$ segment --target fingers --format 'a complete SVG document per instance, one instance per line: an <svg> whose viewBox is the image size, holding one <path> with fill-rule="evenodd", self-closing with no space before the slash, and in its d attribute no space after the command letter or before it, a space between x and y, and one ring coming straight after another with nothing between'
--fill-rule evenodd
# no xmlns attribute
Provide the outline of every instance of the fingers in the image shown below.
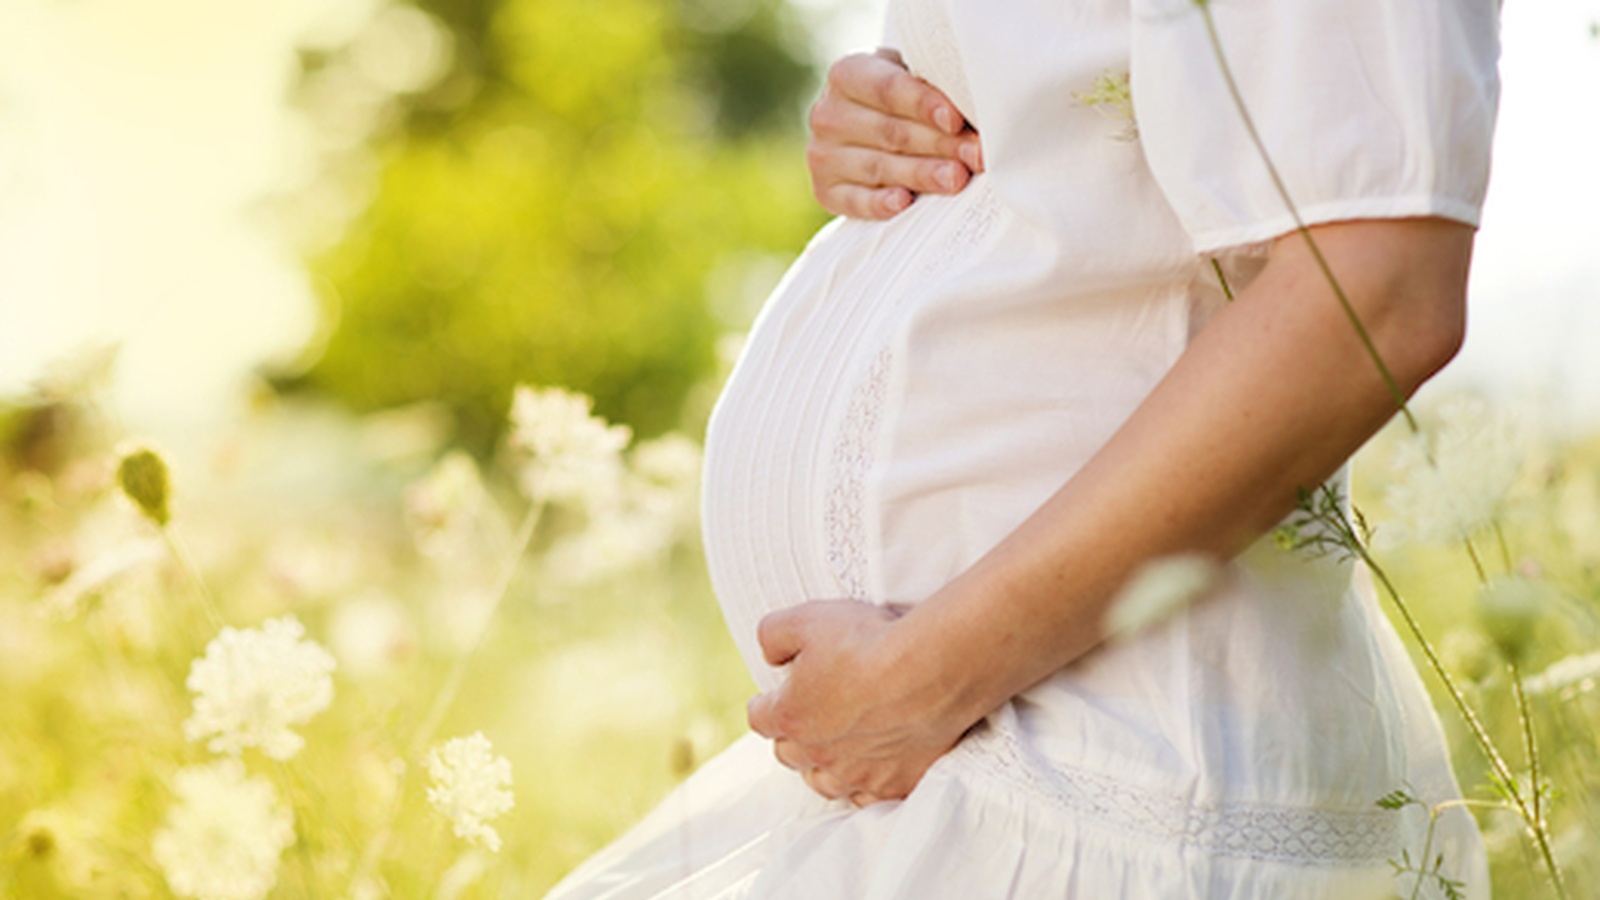
<svg viewBox="0 0 1600 900"><path fill-rule="evenodd" d="M827 78L827 90L838 94L846 99L894 117L911 121L953 136L959 134L965 126L964 119L953 103L935 88L911 74L898 59L883 55L861 53L844 57L830 67Z"/></svg>
<svg viewBox="0 0 1600 900"><path fill-rule="evenodd" d="M834 800L849 798L854 791L826 771L818 769L811 769L800 773L805 782L817 793L827 799Z"/></svg>
<svg viewBox="0 0 1600 900"><path fill-rule="evenodd" d="M956 193L966 186L971 174L964 165L953 160L911 155L895 155L858 147L843 146L830 149L827 153L832 156L831 169L840 182L871 187L904 187L915 193Z"/></svg>
<svg viewBox="0 0 1600 900"><path fill-rule="evenodd" d="M916 117L879 109L859 99L828 90L812 106L808 124L814 136L822 142L866 147L898 154L939 157L966 162L963 153L973 161L981 161L977 148L977 133L964 129L964 122L958 113L951 112L959 126L953 132ZM941 109L953 110L946 100L941 102Z"/></svg>
<svg viewBox="0 0 1600 900"><path fill-rule="evenodd" d="M911 205L916 195L904 188L892 187L873 188L855 184L842 183L825 186L818 186L815 195L820 205L830 213L856 219L879 220L891 218Z"/></svg>
<svg viewBox="0 0 1600 900"><path fill-rule="evenodd" d="M780 764L789 769L803 773L817 768L816 764L800 745L793 741L781 737L774 739L773 745L774 754Z"/></svg>
<svg viewBox="0 0 1600 900"><path fill-rule="evenodd" d="M860 809L892 798L881 797L871 791L856 789L825 769L811 768L797 770L801 777L812 790L829 800L845 800Z"/></svg>

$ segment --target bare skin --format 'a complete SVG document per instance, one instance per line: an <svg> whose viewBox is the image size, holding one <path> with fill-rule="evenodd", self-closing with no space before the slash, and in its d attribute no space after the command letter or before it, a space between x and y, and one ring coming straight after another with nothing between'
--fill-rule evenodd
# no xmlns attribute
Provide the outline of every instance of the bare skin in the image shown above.
<svg viewBox="0 0 1600 900"><path fill-rule="evenodd" d="M1145 561L1184 551L1231 558L1291 511L1299 488L1325 480L1396 411L1397 406L1317 267L1302 236L1279 238L1261 275L1210 323L1105 447L1035 513L974 566L902 617L853 601L816 601L770 615L760 624L760 640L768 661L788 666L787 682L749 702L749 725L774 742L776 756L822 795L864 804L906 796L928 768L983 716L1093 648L1103 638L1102 621L1117 588ZM1454 355L1464 335L1466 282L1473 232L1469 227L1442 219L1356 221L1318 226L1312 231L1404 393L1410 394Z"/></svg>
<svg viewBox="0 0 1600 900"><path fill-rule="evenodd" d="M865 219L887 219L909 207L918 193L959 193L973 173L983 169L978 136L946 96L907 71L897 52L882 48L874 53L859 53L842 58L831 67L822 94L812 108L809 121L812 135L806 152L816 198L825 209L837 215Z"/></svg>

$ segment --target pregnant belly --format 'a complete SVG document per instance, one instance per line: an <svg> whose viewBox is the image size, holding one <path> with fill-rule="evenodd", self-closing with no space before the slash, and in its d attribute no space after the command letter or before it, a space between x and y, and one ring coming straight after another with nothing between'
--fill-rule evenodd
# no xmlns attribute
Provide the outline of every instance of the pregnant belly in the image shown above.
<svg viewBox="0 0 1600 900"><path fill-rule="evenodd" d="M891 343L906 315L930 295L939 267L930 262L948 257L948 238L984 194L970 190L960 197L920 202L889 223L836 221L821 232L786 275L759 315L739 362L714 411L707 436L703 504L704 539L712 581L734 639L759 685L774 685L776 673L762 661L754 631L762 615L809 600L845 597L871 599L866 564L870 531L861 499L881 430Z"/></svg>

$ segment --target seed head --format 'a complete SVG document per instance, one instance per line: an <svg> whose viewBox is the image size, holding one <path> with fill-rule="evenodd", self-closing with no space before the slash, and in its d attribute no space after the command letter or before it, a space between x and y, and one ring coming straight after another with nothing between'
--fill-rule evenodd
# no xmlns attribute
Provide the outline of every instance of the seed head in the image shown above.
<svg viewBox="0 0 1600 900"><path fill-rule="evenodd" d="M143 515L160 527L164 527L170 522L170 481L168 468L163 458L155 451L147 447L137 447L124 452L120 459L117 470L117 482L121 490L138 508Z"/></svg>

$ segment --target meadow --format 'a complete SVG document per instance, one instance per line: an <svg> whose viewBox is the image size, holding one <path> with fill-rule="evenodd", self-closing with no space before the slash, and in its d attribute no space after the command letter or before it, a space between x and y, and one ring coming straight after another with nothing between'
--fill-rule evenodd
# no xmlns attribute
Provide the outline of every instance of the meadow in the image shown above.
<svg viewBox="0 0 1600 900"><path fill-rule="evenodd" d="M0 513L0 898L535 897L739 733L751 684L723 630L697 547L695 443L677 433L642 442L592 416L581 394L519 390L509 437L487 464L444 445L436 411L424 406L363 417L262 392L202 454L169 454L134 442L96 399L109 362L93 358L62 367L5 408ZM1530 825L1513 807L1534 797L1569 897L1595 896L1600 705L1600 440L1551 437L1539 442L1484 405L1469 401L1421 415L1433 438L1434 480L1420 479L1398 431L1386 432L1358 458L1356 500L1373 529L1371 548L1516 779L1509 791L1422 656L1418 656L1491 850L1498 897L1554 896ZM1515 598L1481 588L1457 541L1431 542L1425 529L1465 513L1440 501L1474 491L1470 513L1493 517L1477 540L1495 586L1514 576ZM1417 897L1449 895L1415 860L1394 860L1416 872ZM1527 695L1516 703L1512 672Z"/></svg>

